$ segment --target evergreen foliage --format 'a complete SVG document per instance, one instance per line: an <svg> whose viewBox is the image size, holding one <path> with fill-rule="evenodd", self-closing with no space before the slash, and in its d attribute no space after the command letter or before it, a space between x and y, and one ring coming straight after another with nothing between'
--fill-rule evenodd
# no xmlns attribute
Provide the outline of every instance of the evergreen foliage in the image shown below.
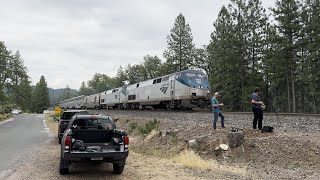
<svg viewBox="0 0 320 180"><path fill-rule="evenodd" d="M22 58L19 51L16 51L13 55L10 50L8 50L4 42L0 41L0 105L6 105L13 104L10 107L20 108L25 111L30 109L32 89L30 84L31 83L27 74L27 70L25 66ZM8 107L10 106L5 106Z"/></svg>
<svg viewBox="0 0 320 180"><path fill-rule="evenodd" d="M195 46L192 41L193 41L193 37L191 31L191 29L188 23L186 23L185 17L180 13L177 17L175 21L174 26L171 30L171 34L167 36L168 49L164 52L164 56L167 60L167 63L169 63L171 68L167 71L170 73L187 69L193 64L193 53Z"/></svg>
<svg viewBox="0 0 320 180"><path fill-rule="evenodd" d="M41 76L40 80L39 81L36 85L33 91L32 98L32 110L33 112L42 113L45 109L49 108L50 104L49 92L48 91L47 83L44 76Z"/></svg>

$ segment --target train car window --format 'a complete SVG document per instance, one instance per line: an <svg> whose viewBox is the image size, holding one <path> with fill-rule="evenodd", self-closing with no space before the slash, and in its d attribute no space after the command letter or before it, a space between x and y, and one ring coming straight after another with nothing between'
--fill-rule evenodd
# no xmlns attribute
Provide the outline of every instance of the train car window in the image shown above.
<svg viewBox="0 0 320 180"><path fill-rule="evenodd" d="M202 78L206 78L205 74L197 74L197 77Z"/></svg>
<svg viewBox="0 0 320 180"><path fill-rule="evenodd" d="M135 86L138 88L139 87L139 83Z"/></svg>
<svg viewBox="0 0 320 180"><path fill-rule="evenodd" d="M128 98L128 100L135 100L136 99L136 95L129 95Z"/></svg>
<svg viewBox="0 0 320 180"><path fill-rule="evenodd" d="M186 77L191 78L196 77L196 74L192 73L186 73Z"/></svg>
<svg viewBox="0 0 320 180"><path fill-rule="evenodd" d="M167 77L163 77L162 80L163 81L168 81L169 80L169 76L165 76Z"/></svg>
<svg viewBox="0 0 320 180"><path fill-rule="evenodd" d="M160 83L161 82L161 78L159 78L158 80L157 78L157 83Z"/></svg>
<svg viewBox="0 0 320 180"><path fill-rule="evenodd" d="M156 80L157 79L153 80L153 84L156 84Z"/></svg>

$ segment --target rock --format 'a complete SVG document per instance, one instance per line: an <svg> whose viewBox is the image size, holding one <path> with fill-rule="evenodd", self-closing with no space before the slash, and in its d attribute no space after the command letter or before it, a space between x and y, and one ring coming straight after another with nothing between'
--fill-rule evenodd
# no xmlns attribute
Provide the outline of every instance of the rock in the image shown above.
<svg viewBox="0 0 320 180"><path fill-rule="evenodd" d="M197 145L197 141L195 139L191 139L193 140L188 141L189 147L193 147Z"/></svg>
<svg viewBox="0 0 320 180"><path fill-rule="evenodd" d="M222 151L227 151L229 147L229 146L225 144L221 144L215 148L215 151L224 150Z"/></svg>
<svg viewBox="0 0 320 180"><path fill-rule="evenodd" d="M222 150L227 151L229 147L229 146L225 144L221 144L219 145Z"/></svg>
<svg viewBox="0 0 320 180"><path fill-rule="evenodd" d="M256 147L256 143L251 141L250 143L249 141L249 147Z"/></svg>
<svg viewBox="0 0 320 180"><path fill-rule="evenodd" d="M175 129L174 132L176 133L180 130L177 129Z"/></svg>
<svg viewBox="0 0 320 180"><path fill-rule="evenodd" d="M164 137L170 134L172 132L169 130L161 130L160 133L161 136Z"/></svg>

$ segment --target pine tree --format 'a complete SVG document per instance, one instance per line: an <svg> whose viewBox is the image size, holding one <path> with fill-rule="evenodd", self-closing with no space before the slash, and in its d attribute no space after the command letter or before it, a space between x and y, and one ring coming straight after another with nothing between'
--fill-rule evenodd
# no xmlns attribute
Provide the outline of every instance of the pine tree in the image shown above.
<svg viewBox="0 0 320 180"><path fill-rule="evenodd" d="M86 85L84 81L81 83L81 85L79 91L79 95L90 95L91 93L91 89L89 89Z"/></svg>
<svg viewBox="0 0 320 180"><path fill-rule="evenodd" d="M168 49L164 52L164 56L167 60L167 63L171 65L171 69L168 69L169 73L170 73L187 69L193 64L193 53L194 49L193 38L191 31L191 29L188 23L186 23L185 17L180 13L177 17L175 21L174 26L171 30L171 34L167 36Z"/></svg>
<svg viewBox="0 0 320 180"><path fill-rule="evenodd" d="M31 110L32 98L32 92L31 81L29 81L28 77L26 77L22 79L20 85L19 84L20 99L17 104L23 111L26 111Z"/></svg>
<svg viewBox="0 0 320 180"><path fill-rule="evenodd" d="M299 68L300 72L298 77L301 90L302 88L301 99L304 111L313 112L315 113L320 112L319 102L320 104L320 70L320 57L319 53L320 45L320 23L319 25L320 17L320 4L319 0L307 0L303 2L301 15L302 25L303 27L300 36L299 45L300 51L298 51L301 59L300 66Z"/></svg>
<svg viewBox="0 0 320 180"><path fill-rule="evenodd" d="M7 50L7 48L4 42L0 41L0 85L3 89L5 87L5 83L11 78L11 70L10 66L12 59L11 51Z"/></svg>
<svg viewBox="0 0 320 180"><path fill-rule="evenodd" d="M297 48L298 37L302 27L300 21L300 13L298 1L294 0L276 0L276 7L272 9L274 15L277 22L276 26L279 32L280 32L280 36L282 40L278 42L281 46L283 50L283 55L284 55L283 59L284 63L287 68L286 75L287 92L288 106L288 112L296 112L296 88L295 90L296 77L295 72L296 74L297 64L298 60L296 56ZM292 103L292 111L291 108L291 101ZM291 90L291 95L290 93Z"/></svg>
<svg viewBox="0 0 320 180"><path fill-rule="evenodd" d="M193 67L195 68L199 68L205 70L205 71L209 76L210 74L209 59L208 55L207 46L202 47L204 48L195 48L194 53L194 63Z"/></svg>
<svg viewBox="0 0 320 180"><path fill-rule="evenodd" d="M26 67L25 67L19 51L15 51L17 52L15 53L10 64L11 78L11 82L12 102L17 105L20 104L21 98L21 96L20 98L22 92L19 90L21 90L19 86L22 81L22 79L28 78L27 73Z"/></svg>
<svg viewBox="0 0 320 180"><path fill-rule="evenodd" d="M36 85L33 92L32 96L33 100L33 111L38 113L42 113L43 111L49 107L50 103L49 95L46 81L44 76L41 76L40 80Z"/></svg>
<svg viewBox="0 0 320 180"><path fill-rule="evenodd" d="M220 11L217 19L214 24L215 31L211 35L211 39L210 43L208 47L209 56L210 76L210 83L213 87L213 91L219 91L223 93L224 101L229 103L225 108L228 110L234 110L236 101L239 94L233 94L233 90L237 83L233 77L239 77L234 74L238 72L238 68L235 62L237 60L236 55L237 53L234 46L233 41L236 39L235 34L235 24L233 23L232 16L229 10L224 6L223 6Z"/></svg>

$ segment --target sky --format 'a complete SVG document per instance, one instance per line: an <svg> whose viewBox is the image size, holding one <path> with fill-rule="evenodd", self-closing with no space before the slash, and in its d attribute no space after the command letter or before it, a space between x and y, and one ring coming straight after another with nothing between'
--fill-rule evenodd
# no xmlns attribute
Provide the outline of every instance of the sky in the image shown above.
<svg viewBox="0 0 320 180"><path fill-rule="evenodd" d="M229 0L120 0L15 0L1 0L0 13L0 41L4 41L10 51L19 50L33 84L37 83L41 75L45 75L49 88L63 88L67 86L74 89L78 89L83 81L87 81L92 78L95 73L102 73L114 77L120 66L125 67L129 64L141 63L145 55L156 55L163 60L163 51L168 47L166 38L174 24L175 19L180 13L184 15L192 30L194 44L198 47L206 45L210 42L210 35L213 30L213 22L217 19L218 13L222 6L228 4ZM274 6L274 0L261 0L265 8Z"/></svg>

